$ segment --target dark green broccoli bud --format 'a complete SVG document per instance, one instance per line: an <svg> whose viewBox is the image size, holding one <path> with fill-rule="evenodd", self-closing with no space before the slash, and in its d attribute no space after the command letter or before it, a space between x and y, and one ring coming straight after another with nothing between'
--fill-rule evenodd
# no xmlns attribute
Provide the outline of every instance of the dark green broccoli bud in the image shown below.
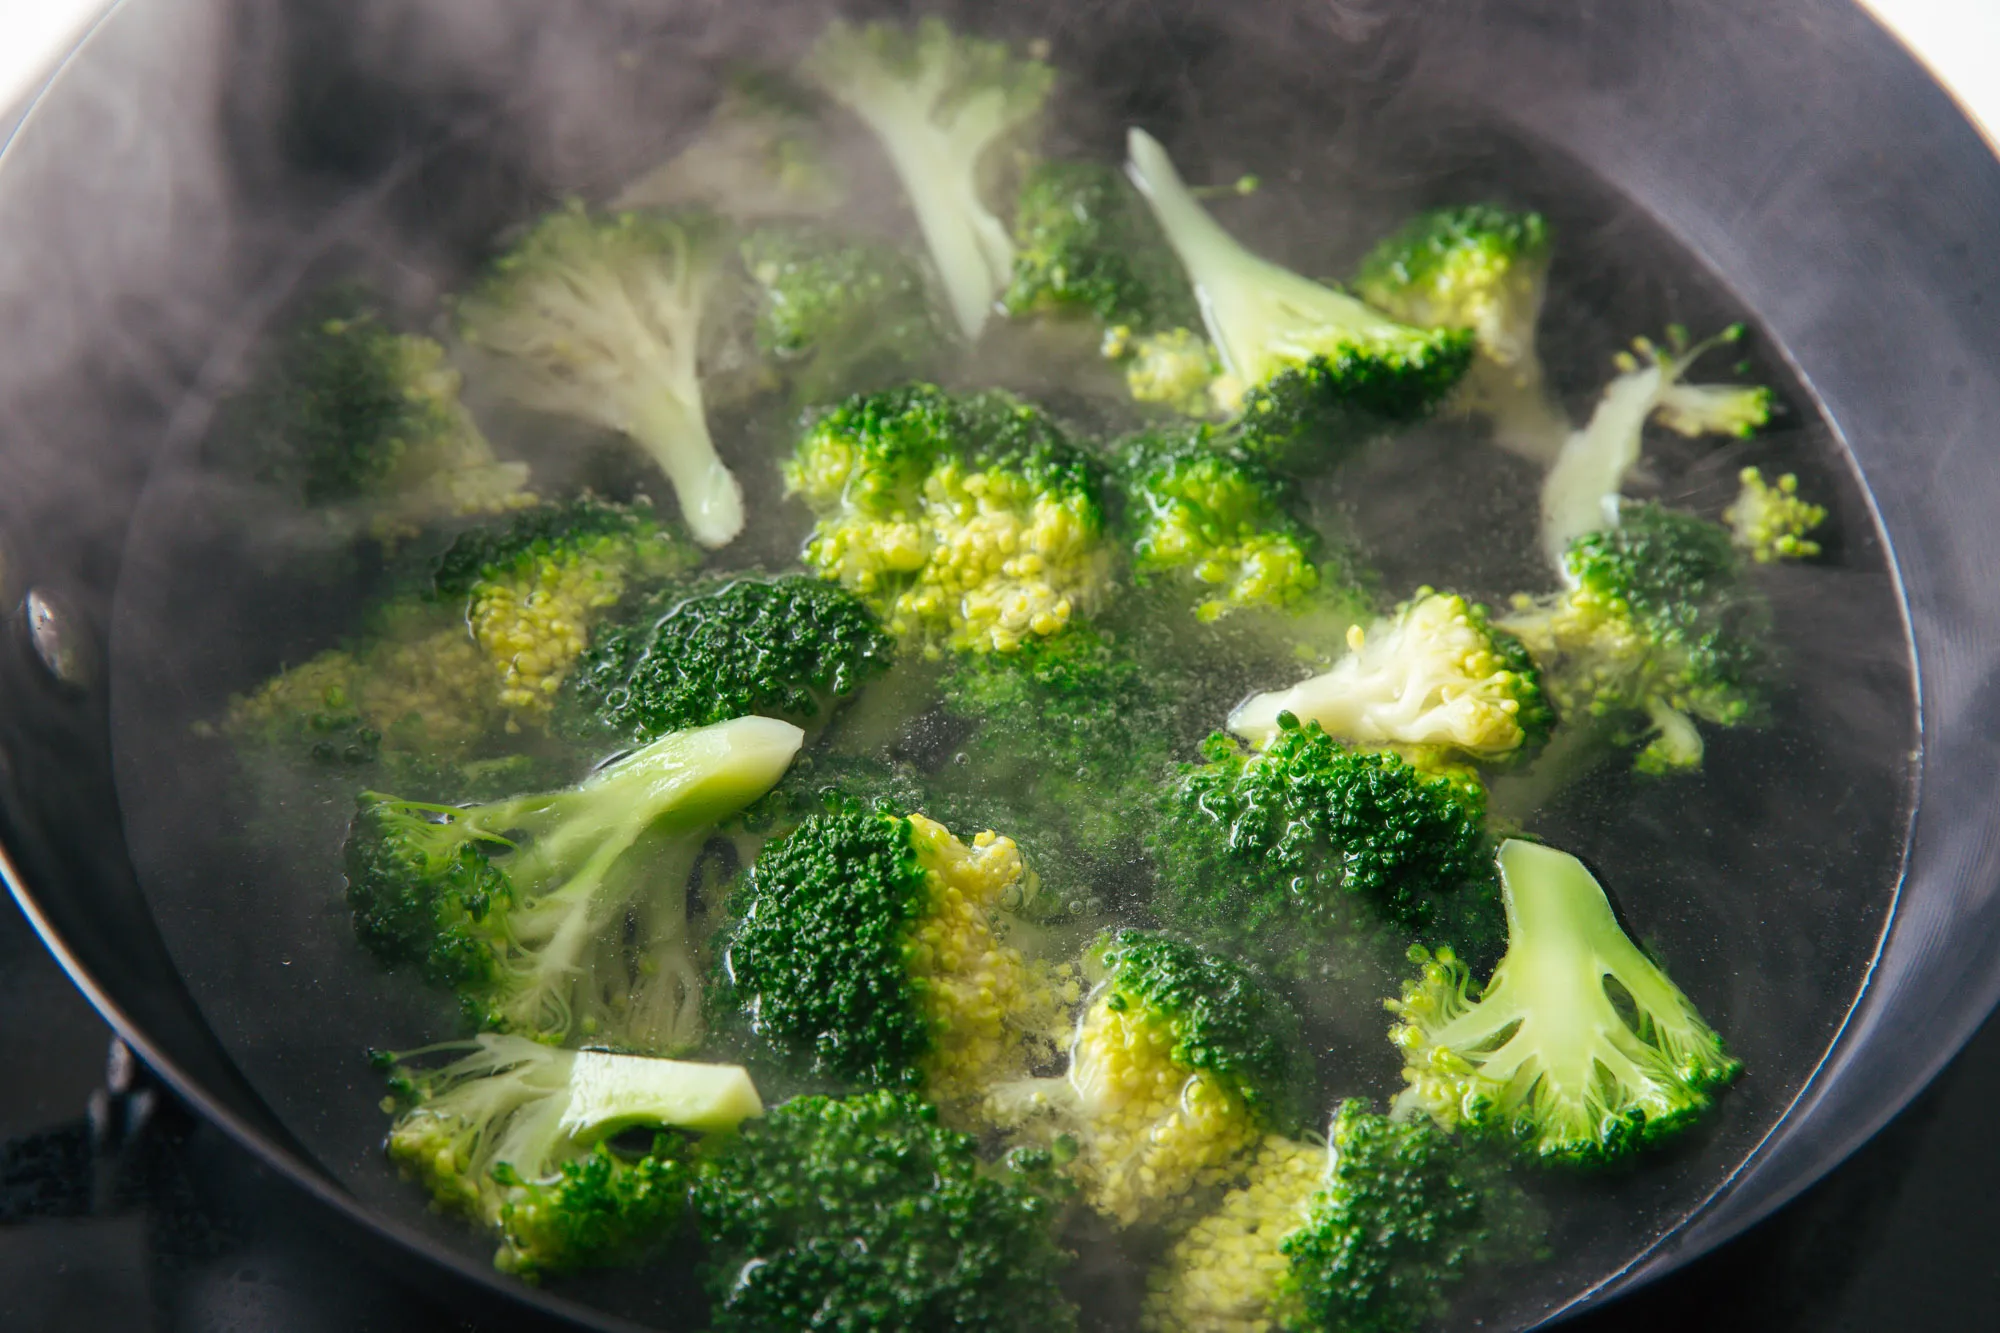
<svg viewBox="0 0 2000 1333"><path fill-rule="evenodd" d="M1156 223L1131 185L1113 167L1097 162L1042 160L1029 169L1017 196L1013 235L1017 246L1012 279L1000 301L1009 315L1018 317L1036 314L1083 315L1138 336L1197 322L1199 314L1186 278Z"/></svg>
<svg viewBox="0 0 2000 1333"><path fill-rule="evenodd" d="M1421 972L1388 1007L1402 1019L1390 1036L1404 1053L1406 1088L1397 1102L1399 1114L1427 1114L1444 1128L1493 1133L1542 1160L1593 1165L1615 1162L1678 1133L1710 1107L1714 1091L1733 1081L1742 1068L1682 992L1622 931L1601 886L1577 858L1538 844L1509 839L1498 852L1509 938L1507 953L1482 991L1450 950L1411 950Z"/></svg>
<svg viewBox="0 0 2000 1333"><path fill-rule="evenodd" d="M743 263L761 293L753 331L758 348L782 369L797 402L824 403L910 378L913 368L932 364L951 340L934 307L920 266L893 244L792 227L763 227L749 234L740 245Z"/></svg>
<svg viewBox="0 0 2000 1333"><path fill-rule="evenodd" d="M867 606L839 587L800 574L770 579L744 578L703 589L666 593L650 601L633 620L599 630L568 679L564 709L576 730L644 741L671 732L755 714L814 724L890 666L893 644Z"/></svg>
<svg viewBox="0 0 2000 1333"><path fill-rule="evenodd" d="M788 1101L703 1158L694 1197L703 1237L711 1247L706 1270L715 1333L811 1328L846 1333L893 1329L1058 1333L1075 1327L1075 1311L1060 1294L1057 1281L1069 1258L1057 1241L1061 1188L1044 1155L1021 1154L996 1167L981 1162L974 1138L941 1126L936 1109L907 1094L881 1092L841 1099L813 1096Z"/></svg>

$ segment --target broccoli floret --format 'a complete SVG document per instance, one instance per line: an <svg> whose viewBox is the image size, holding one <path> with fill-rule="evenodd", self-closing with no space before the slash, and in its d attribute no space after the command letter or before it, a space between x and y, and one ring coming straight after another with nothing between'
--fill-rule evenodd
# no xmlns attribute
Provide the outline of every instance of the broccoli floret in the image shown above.
<svg viewBox="0 0 2000 1333"><path fill-rule="evenodd" d="M1243 607L1291 608L1313 593L1320 583L1317 535L1297 517L1298 501L1290 484L1204 425L1148 430L1123 444L1118 475L1124 499L1123 527L1132 551L1132 568L1141 582L1164 578L1191 584L1198 599L1194 608L1197 619L1208 623Z"/></svg>
<svg viewBox="0 0 2000 1333"><path fill-rule="evenodd" d="M810 94L764 72L743 71L732 77L709 121L675 157L631 183L613 202L617 209L677 209L699 206L740 222L774 219L815 218L835 212L847 198L844 182L832 163L827 134Z"/></svg>
<svg viewBox="0 0 2000 1333"><path fill-rule="evenodd" d="M600 629L568 678L563 711L576 731L643 741L671 732L754 714L810 725L823 722L833 709L890 666L893 644L872 612L854 596L831 584L799 574L772 578L740 578L702 588L669 591L649 601L632 620Z"/></svg>
<svg viewBox="0 0 2000 1333"><path fill-rule="evenodd" d="M1243 1184L1229 1192L1218 1208L1178 1237L1150 1276L1140 1324L1151 1333L1209 1333L1221 1329L1341 1330L1353 1333L1413 1333L1446 1315L1450 1287L1476 1265L1499 1263L1533 1251L1540 1228L1522 1195L1427 1121L1396 1123L1352 1099L1337 1110L1326 1145L1269 1136L1261 1143Z"/></svg>
<svg viewBox="0 0 2000 1333"><path fill-rule="evenodd" d="M1154 334L1136 336L1128 326L1119 325L1108 328L1099 350L1108 359L1124 363L1127 390L1136 402L1157 404L1187 417L1208 417L1220 410L1214 392L1224 370L1211 345L1202 336L1182 326Z"/></svg>
<svg viewBox="0 0 2000 1333"><path fill-rule="evenodd" d="M1808 536L1826 520L1827 509L1799 497L1797 476L1782 474L1775 483L1767 483L1758 468L1744 468L1739 475L1741 491L1722 517L1731 527L1734 544L1757 563L1766 564L1789 559L1808 559L1820 554L1821 546Z"/></svg>
<svg viewBox="0 0 2000 1333"><path fill-rule="evenodd" d="M1759 386L1684 384L1681 377L1709 350L1741 341L1744 327L1736 325L1707 340L1690 345L1684 329L1672 327L1664 347L1644 338L1634 340L1634 353L1621 353L1616 361L1621 373L1606 387L1589 422L1566 438L1544 481L1541 494L1542 546L1552 565L1561 570L1572 541L1618 520L1620 492L1641 451L1644 427L1649 418L1690 438L1713 433L1746 438L1767 423L1774 407L1770 390Z"/></svg>
<svg viewBox="0 0 2000 1333"><path fill-rule="evenodd" d="M1694 719L1729 728L1755 720L1762 704L1756 678L1762 651L1762 606L1744 585L1742 563L1727 528L1650 504L1626 504L1618 527L1577 537L1565 554L1566 591L1538 599L1521 596L1500 624L1521 639L1540 668L1542 683L1565 719L1599 718L1620 742L1650 737L1636 763L1642 771L1656 773L1699 767L1705 747Z"/></svg>
<svg viewBox="0 0 2000 1333"><path fill-rule="evenodd" d="M387 1137L388 1156L426 1188L439 1208L462 1214L498 1234L495 1266L528 1279L631 1259L671 1235L685 1213L694 1172L687 1139L661 1132L644 1152L620 1152L609 1140L643 1128L717 1134L763 1113L760 1098L746 1071L736 1066L690 1063L595 1051L559 1050L519 1036L484 1034L470 1041L375 1057L390 1072L392 1093L383 1109L399 1111ZM443 1067L420 1069L404 1062L443 1051L463 1053Z"/></svg>
<svg viewBox="0 0 2000 1333"><path fill-rule="evenodd" d="M1547 391L1535 341L1551 255L1550 230L1539 213L1514 213L1489 204L1441 208L1422 213L1381 243L1362 261L1355 280L1356 293L1375 308L1415 326L1471 329L1475 339L1475 357L1452 402L1457 410L1490 418L1496 444L1536 463L1550 463L1569 431L1568 421Z"/></svg>
<svg viewBox="0 0 2000 1333"><path fill-rule="evenodd" d="M1586 1164L1612 1163L1681 1131L1711 1105L1712 1095L1742 1071L1686 997L1622 931L1601 886L1575 856L1519 839L1503 842L1498 854L1509 940L1506 954L1476 999L1469 970L1448 950L1411 950L1421 972L1388 1007L1401 1019L1390 1035L1404 1053L1406 1088L1396 1103L1399 1116L1427 1114L1443 1128L1494 1132L1542 1160Z"/></svg>
<svg viewBox="0 0 2000 1333"><path fill-rule="evenodd" d="M1070 983L1059 971L1039 967L1008 943L1007 910L1033 894L1033 880L1012 840L985 831L968 846L928 817L844 804L812 817L764 848L729 904L733 918L723 957L734 1004L748 1014L752 1029L776 1047L835 1077L866 1085L922 1089L939 1103L960 1107L999 1079L1016 1076L1053 1052Z"/></svg>
<svg viewBox="0 0 2000 1333"><path fill-rule="evenodd" d="M1279 733L1278 718L1283 712L1316 724L1336 739L1364 747L1391 747L1420 762L1430 753L1488 763L1502 762L1541 745L1554 722L1535 665L1518 638L1490 623L1485 609L1457 595L1421 589L1392 616L1348 633L1349 653L1328 671L1283 690L1256 695L1239 706L1229 719L1229 729L1255 746L1268 745Z"/></svg>
<svg viewBox="0 0 2000 1333"><path fill-rule="evenodd" d="M666 736L601 768L572 788L459 808L362 792L346 846L347 897L360 941L387 962L412 964L430 981L453 987L478 1025L558 1041L577 1033L651 1053L690 1049L701 1037L701 975L687 921L686 884L714 824L758 799L777 782L799 747L803 733L784 721L751 717Z"/></svg>
<svg viewBox="0 0 2000 1333"><path fill-rule="evenodd" d="M882 144L907 194L962 332L976 338L1014 272L1015 248L1007 230L980 197L980 164L990 150L1037 115L1053 83L1053 70L1042 61L1019 58L1003 43L956 34L940 19L928 16L910 29L882 22L859 28L838 20L829 26L803 64L805 74L866 124Z"/></svg>
<svg viewBox="0 0 2000 1333"><path fill-rule="evenodd" d="M893 635L918 640L933 654L940 642L954 649L1009 651L1031 637L1052 635L1099 604L1111 577L1099 471L1040 410L1006 393L991 391L960 395L920 384L849 400L811 423L786 468L787 489L803 498L818 519L804 556L809 567L857 592L877 610Z"/></svg>
<svg viewBox="0 0 2000 1333"><path fill-rule="evenodd" d="M1188 190L1160 143L1136 128L1130 132L1128 173L1148 200L1191 280L1210 336L1232 381L1222 398L1237 397L1243 445L1265 459L1296 468L1326 467L1380 423L1424 416L1454 386L1471 361L1472 333L1459 328L1421 329L1402 324L1344 293L1321 285L1250 253L1222 229Z"/></svg>
<svg viewBox="0 0 2000 1333"><path fill-rule="evenodd" d="M1029 169L1017 196L1013 235L1018 248L1011 281L1000 301L1009 316L1043 314L1082 316L1141 335L1193 324L1199 316L1186 278L1142 200L1115 168L1096 162L1041 160Z"/></svg>
<svg viewBox="0 0 2000 1333"><path fill-rule="evenodd" d="M1484 789L1455 775L1430 776L1392 753L1354 751L1335 742L1318 726L1281 713L1278 733L1261 753L1246 754L1228 736L1216 735L1204 744L1205 763L1185 766L1166 797L1151 847L1159 872L1161 910L1190 929L1224 935L1285 969L1297 968L1322 942L1353 931L1371 916L1411 931L1426 932L1454 913L1476 912L1489 895L1492 875L1484 829Z"/></svg>
<svg viewBox="0 0 2000 1333"><path fill-rule="evenodd" d="M495 387L526 407L583 420L628 435L654 460L672 485L688 530L705 547L725 546L743 525L741 486L717 455L710 437L699 370L705 336L714 343L714 320L708 318L721 276L725 239L720 226L704 214L592 213L574 203L547 216L495 263L483 283L456 303L459 329L467 344L496 361Z"/></svg>
<svg viewBox="0 0 2000 1333"><path fill-rule="evenodd" d="M1075 1144L1076 1154L1067 1166L1090 1205L1122 1225L1167 1215L1201 1189L1225 1182L1245 1165L1245 1155L1264 1133L1293 1124L1303 1077L1298 1051L1298 1020L1288 1004L1246 966L1171 936L1123 929L1098 944L1091 965L1103 974L1072 1040L1067 1074L1008 1083L990 1092L982 1113L1001 1128L1057 1144Z"/></svg>
<svg viewBox="0 0 2000 1333"><path fill-rule="evenodd" d="M694 1197L703 1236L711 1248L705 1267L715 1333L807 1328L847 1333L894 1329L1058 1333L1075 1328L1075 1311L1060 1293L1057 1281L1069 1258L1057 1242L1062 1190L1043 1155L1018 1154L999 1166L981 1162L973 1138L940 1125L937 1111L908 1094L884 1091L847 1098L799 1097L776 1108L702 1160Z"/></svg>
<svg viewBox="0 0 2000 1333"><path fill-rule="evenodd" d="M795 399L802 403L825 403L908 379L913 369L933 362L952 339L934 310L921 268L903 250L891 244L793 227L763 227L747 236L741 244L742 259L760 294L754 329L756 345L785 374Z"/></svg>

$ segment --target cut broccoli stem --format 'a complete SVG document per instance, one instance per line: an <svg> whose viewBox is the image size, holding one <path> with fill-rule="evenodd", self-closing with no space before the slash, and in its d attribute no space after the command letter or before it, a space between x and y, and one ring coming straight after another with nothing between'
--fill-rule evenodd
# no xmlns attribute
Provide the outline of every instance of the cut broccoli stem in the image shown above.
<svg viewBox="0 0 2000 1333"><path fill-rule="evenodd" d="M736 477L721 460L712 441L693 363L693 348L687 347L684 357L676 350L676 372L670 384L638 398L631 406L629 433L662 470L673 489L689 532L699 544L713 548L728 544L742 530L744 519L742 488Z"/></svg>

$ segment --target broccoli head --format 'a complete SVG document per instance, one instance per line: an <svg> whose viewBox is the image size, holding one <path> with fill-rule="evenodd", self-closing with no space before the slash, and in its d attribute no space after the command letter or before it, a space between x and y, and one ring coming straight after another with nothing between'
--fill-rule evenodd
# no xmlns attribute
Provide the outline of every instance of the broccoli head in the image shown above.
<svg viewBox="0 0 2000 1333"><path fill-rule="evenodd" d="M902 815L849 803L810 817L763 849L729 904L733 919L722 958L734 999L760 1037L829 1075L860 1084L923 1089L934 1100L956 1108L988 1086L1052 1055L1072 983L1058 971L1041 968L1008 943L1007 910L1033 894L1033 880L1012 840L985 831L968 846L920 814Z"/></svg>
<svg viewBox="0 0 2000 1333"><path fill-rule="evenodd" d="M611 1141L641 1128L718 1135L763 1112L759 1095L744 1069L591 1051L559 1050L519 1036L484 1034L470 1041L375 1057L390 1073L392 1094L383 1109L398 1111L387 1139L388 1156L425 1187L438 1207L468 1217L499 1236L495 1266L530 1279L637 1257L673 1234L685 1214L694 1173L689 1139L662 1131L645 1151L623 1152ZM423 1069L406 1062L442 1051L460 1053L444 1066Z"/></svg>
<svg viewBox="0 0 2000 1333"><path fill-rule="evenodd" d="M1210 336L1230 377L1223 399L1236 398L1243 447L1273 462L1300 469L1325 468L1383 423L1426 415L1464 373L1472 357L1473 335L1462 328L1419 329L1399 322L1344 293L1321 285L1250 253L1215 222L1184 183L1160 143L1136 128L1130 132L1128 172L1148 201L1192 282Z"/></svg>
<svg viewBox="0 0 2000 1333"><path fill-rule="evenodd" d="M724 236L720 225L704 214L592 213L574 203L545 217L493 265L484 282L457 302L457 324L466 343L496 363L495 384L502 391L526 407L574 418L626 434L658 465L672 486L689 532L704 546L719 547L734 539L743 525L741 487L717 454L709 434L699 369L705 337L712 346L716 321L709 318L723 270Z"/></svg>
<svg viewBox="0 0 2000 1333"><path fill-rule="evenodd" d="M810 1095L789 1100L702 1158L694 1198L702 1234L710 1249L705 1271L713 1303L710 1327L720 1333L810 1328L845 1333L892 1329L961 1329L979 1333L1060 1333L1075 1327L1075 1312L1057 1288L1068 1257L1057 1242L1062 1190L1044 1155L1021 1153L998 1165L981 1162L974 1138L941 1125L936 1109L905 1093L882 1091L841 1099Z"/></svg>
<svg viewBox="0 0 2000 1333"><path fill-rule="evenodd" d="M1099 471L1040 410L1006 393L994 391L958 395L922 383L849 400L811 423L786 468L787 489L803 498L818 519L804 556L809 567L864 597L898 637L974 651L1010 651L1031 637L1051 635L1096 607L1105 594L1110 574Z"/></svg>
<svg viewBox="0 0 2000 1333"><path fill-rule="evenodd" d="M451 986L479 1025L557 1041L578 1034L649 1052L688 1050L702 1035L700 970L687 920L686 884L714 825L762 796L777 782L799 747L803 733L784 721L751 717L666 736L602 767L573 788L459 807L362 792L346 846L347 896L359 939L387 963L413 965L427 980Z"/></svg>
<svg viewBox="0 0 2000 1333"><path fill-rule="evenodd" d="M734 72L708 121L672 159L630 183L614 201L614 208L666 210L700 207L740 222L821 217L836 211L846 200L845 183L833 164L827 132L811 94L763 71Z"/></svg>
<svg viewBox="0 0 2000 1333"><path fill-rule="evenodd" d="M860 27L836 19L804 62L803 72L836 101L853 112L877 137L904 187L959 326L967 338L976 337L1014 273L1016 250L1008 231L980 197L980 166L987 153L1038 115L1053 83L1053 70L1041 61L1017 57L1005 44L955 33L940 18L926 17L910 28L879 22Z"/></svg>
<svg viewBox="0 0 2000 1333"><path fill-rule="evenodd" d="M1211 345L1200 335L1183 326L1152 334L1136 334L1129 326L1115 325L1107 329L1100 349L1104 358L1123 363L1128 392L1136 402L1157 404L1179 414L1196 418L1214 415L1221 406L1215 400L1215 391L1224 370Z"/></svg>
<svg viewBox="0 0 2000 1333"><path fill-rule="evenodd" d="M1739 473L1740 493L1722 516L1730 526L1735 545L1760 565L1791 559L1809 559L1821 553L1821 546L1808 536L1826 520L1828 510L1799 496L1797 476L1787 473L1772 483L1766 482L1760 470L1752 466Z"/></svg>
<svg viewBox="0 0 2000 1333"><path fill-rule="evenodd" d="M1731 1082L1742 1070L1687 998L1621 929L1601 886L1575 856L1517 839L1503 843L1498 854L1509 939L1507 952L1476 999L1470 974L1449 949L1411 951L1421 972L1388 1007L1401 1019L1390 1036L1404 1054L1407 1086L1396 1102L1398 1116L1427 1115L1444 1128L1496 1133L1542 1160L1595 1165L1618 1161L1683 1129L1710 1106L1715 1090Z"/></svg>
<svg viewBox="0 0 2000 1333"><path fill-rule="evenodd" d="M1187 280L1140 197L1114 168L1097 162L1041 160L1029 169L1017 196L1013 236L1018 247L1011 281L1000 301L1007 314L1017 317L1039 314L1082 316L1141 335L1191 325L1199 317Z"/></svg>
<svg viewBox="0 0 2000 1333"><path fill-rule="evenodd" d="M1284 690L1257 695L1241 704L1229 718L1229 729L1254 745L1265 746L1279 735L1278 717L1285 712L1319 726L1336 739L1362 747L1391 747L1420 763L1436 753L1455 761L1501 762L1538 747L1546 739L1554 719L1542 693L1538 671L1517 637L1491 624L1484 609L1456 595L1422 589L1389 617L1349 631L1349 653L1330 670Z"/></svg>

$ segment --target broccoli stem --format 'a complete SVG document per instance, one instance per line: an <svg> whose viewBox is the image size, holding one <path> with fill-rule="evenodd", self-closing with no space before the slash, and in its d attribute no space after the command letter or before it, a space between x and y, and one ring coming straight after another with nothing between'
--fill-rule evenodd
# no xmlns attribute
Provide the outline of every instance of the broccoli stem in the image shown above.
<svg viewBox="0 0 2000 1333"><path fill-rule="evenodd" d="M682 375L669 376L672 385L654 387L630 406L629 434L661 468L673 488L691 536L704 547L717 548L729 543L741 532L744 522L741 484L716 454L691 363Z"/></svg>
<svg viewBox="0 0 2000 1333"><path fill-rule="evenodd" d="M1638 461L1645 422L1659 403L1667 372L1658 362L1618 377L1604 392L1587 425L1564 442L1544 482L1540 499L1543 551L1554 568L1566 570L1564 557L1572 541L1582 534L1618 525L1617 505L1626 472Z"/></svg>
<svg viewBox="0 0 2000 1333"><path fill-rule="evenodd" d="M586 1147L635 1127L669 1125L705 1133L731 1131L743 1120L763 1115L762 1101L747 1071L742 1066L698 1063L589 1050L576 1052L569 1072L567 1100L558 1127L576 1145Z"/></svg>

